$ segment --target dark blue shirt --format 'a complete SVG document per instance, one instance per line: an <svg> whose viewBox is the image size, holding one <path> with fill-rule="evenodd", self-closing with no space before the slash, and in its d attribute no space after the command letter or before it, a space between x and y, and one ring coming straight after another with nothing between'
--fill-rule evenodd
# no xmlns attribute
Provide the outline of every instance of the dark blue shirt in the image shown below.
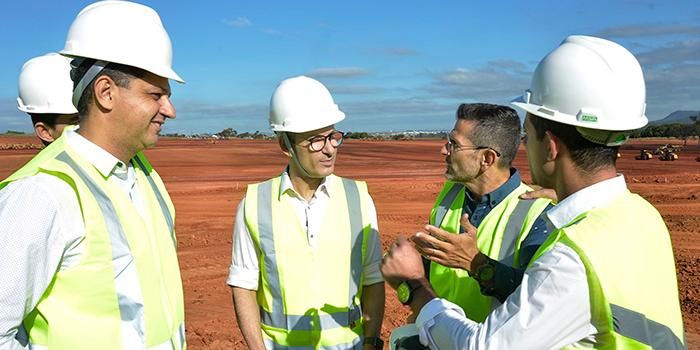
<svg viewBox="0 0 700 350"><path fill-rule="evenodd" d="M520 285L525 269L537 250L544 242L549 234L546 224L541 213L534 223L521 245L517 268L490 259L490 263L496 267L492 288L482 288L482 293L495 297L502 302ZM509 194L520 186L521 178L517 169L511 168L511 176L506 182L494 191L477 198L465 188L466 193L462 212L469 215L469 221L473 226L478 227L489 212L504 200ZM553 206L550 204L543 213Z"/></svg>

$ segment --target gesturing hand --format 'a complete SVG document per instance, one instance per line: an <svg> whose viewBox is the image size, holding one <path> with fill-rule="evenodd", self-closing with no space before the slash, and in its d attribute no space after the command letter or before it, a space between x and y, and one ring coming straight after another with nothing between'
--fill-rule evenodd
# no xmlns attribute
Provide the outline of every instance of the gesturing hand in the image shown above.
<svg viewBox="0 0 700 350"><path fill-rule="evenodd" d="M477 229L469 222L467 213L461 217L460 223L466 233L462 234L453 234L434 226L430 225L425 225L425 232L418 232L410 238L415 244L418 251L428 259L444 266L463 269L469 271L474 258L479 252L477 247L476 236Z"/></svg>
<svg viewBox="0 0 700 350"><path fill-rule="evenodd" d="M526 192L520 195L519 198L522 199L532 200L542 198L550 199L553 203L557 203L558 199L555 190L541 187L540 186L532 185L533 191Z"/></svg>
<svg viewBox="0 0 700 350"><path fill-rule="evenodd" d="M424 277L424 271L420 255L413 246L405 237L399 236L396 243L392 245L384 256L382 262L381 271L386 281L392 288L396 289L401 282L408 280L412 280L419 279Z"/></svg>

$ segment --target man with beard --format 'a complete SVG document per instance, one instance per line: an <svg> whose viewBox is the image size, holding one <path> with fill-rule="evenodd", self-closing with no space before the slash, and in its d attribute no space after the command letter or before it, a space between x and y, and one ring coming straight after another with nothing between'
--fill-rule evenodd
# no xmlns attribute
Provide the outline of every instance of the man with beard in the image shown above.
<svg viewBox="0 0 700 350"><path fill-rule="evenodd" d="M507 298L521 282L524 270L535 252L547 237L548 231L540 214L550 206L548 199L524 200L518 197L532 189L521 182L520 172L511 166L520 145L520 118L511 107L480 103L460 105L456 113L456 122L441 151L444 156L447 167L445 175L447 180L436 201L430 217L430 231L419 232L411 238L430 265L426 264L426 274L438 295L460 306L469 318L476 321L483 321L491 310ZM478 229L476 236L464 235L459 222L464 217ZM436 250L428 240L428 232L444 240L450 246L443 250Z"/></svg>
<svg viewBox="0 0 700 350"><path fill-rule="evenodd" d="M549 238L536 253L526 270L521 285L481 323L470 321L458 306L437 297L424 277L419 253L401 236L383 259L382 272L392 288L405 289L412 311L418 314L416 323L422 344L434 349L673 349L687 349L679 300L674 259L669 233L659 212L643 198L629 191L622 176L616 169L617 151L632 131L647 125L644 78L641 67L635 57L623 47L608 40L586 36L570 36L538 63L529 89L513 104L527 112L525 125L528 159L534 182L555 190L560 202L543 216L552 230ZM469 236L476 230L464 219L462 225ZM430 241L440 247L440 241Z"/></svg>

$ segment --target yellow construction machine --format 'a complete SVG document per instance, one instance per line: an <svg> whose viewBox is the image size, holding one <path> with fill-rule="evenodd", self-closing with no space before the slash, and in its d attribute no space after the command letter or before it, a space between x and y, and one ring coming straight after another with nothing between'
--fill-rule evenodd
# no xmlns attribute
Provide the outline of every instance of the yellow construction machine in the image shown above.
<svg viewBox="0 0 700 350"><path fill-rule="evenodd" d="M678 154L671 150L671 149L667 149L660 155L659 159L663 161L673 161L678 160Z"/></svg>
<svg viewBox="0 0 700 350"><path fill-rule="evenodd" d="M652 152L651 152L646 149L642 149L641 151L640 149L640 154L636 156L635 157L636 160L648 160L653 158L653 156Z"/></svg>

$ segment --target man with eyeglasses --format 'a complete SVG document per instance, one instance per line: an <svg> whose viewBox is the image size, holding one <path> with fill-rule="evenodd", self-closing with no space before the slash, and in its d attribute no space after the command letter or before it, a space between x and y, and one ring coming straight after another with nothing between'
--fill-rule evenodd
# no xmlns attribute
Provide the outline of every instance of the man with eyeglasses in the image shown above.
<svg viewBox="0 0 700 350"><path fill-rule="evenodd" d="M281 175L260 183L249 185L245 196L238 207L234 228L232 261L227 282L232 288L234 306L239 326L250 349L304 348L365 349L381 349L384 343L379 339L384 309L384 282L379 269L381 261L381 245L379 241L375 207L364 182L338 177L333 174L338 148L343 143L343 134L333 126L345 118L325 86L311 78L300 76L282 81L271 98L269 120L272 130L277 134L282 151L289 159L288 165Z"/></svg>
<svg viewBox="0 0 700 350"><path fill-rule="evenodd" d="M548 236L547 226L539 216L551 205L548 199L524 200L518 197L532 189L521 182L520 174L512 165L520 143L520 118L511 107L479 103L459 105L455 125L441 151L446 163L445 183L430 214L430 224L411 238L423 256L425 273L437 295L460 306L469 318L478 322L483 321L492 309L501 304L520 284L525 268L536 251ZM409 303L410 291L418 287L408 281L399 291L399 299L405 304ZM479 228L475 235L465 234L461 224L462 219Z"/></svg>
<svg viewBox="0 0 700 350"><path fill-rule="evenodd" d="M391 248L381 267L385 279L393 289L409 279L419 281L420 287L412 291L410 307L418 315L416 323L421 343L433 349L533 349L687 349L677 286L677 276L669 232L659 212L639 195L630 192L616 166L618 148L628 139L629 134L647 124L645 83L641 66L633 54L617 43L596 37L574 35L568 37L540 61L533 74L530 87L513 105L526 111L527 153L533 181L555 190L560 202L543 216L552 232L527 267L521 285L480 324L467 319L459 307L436 296L423 276L420 254L401 236ZM473 227L466 227L467 232L474 232Z"/></svg>

